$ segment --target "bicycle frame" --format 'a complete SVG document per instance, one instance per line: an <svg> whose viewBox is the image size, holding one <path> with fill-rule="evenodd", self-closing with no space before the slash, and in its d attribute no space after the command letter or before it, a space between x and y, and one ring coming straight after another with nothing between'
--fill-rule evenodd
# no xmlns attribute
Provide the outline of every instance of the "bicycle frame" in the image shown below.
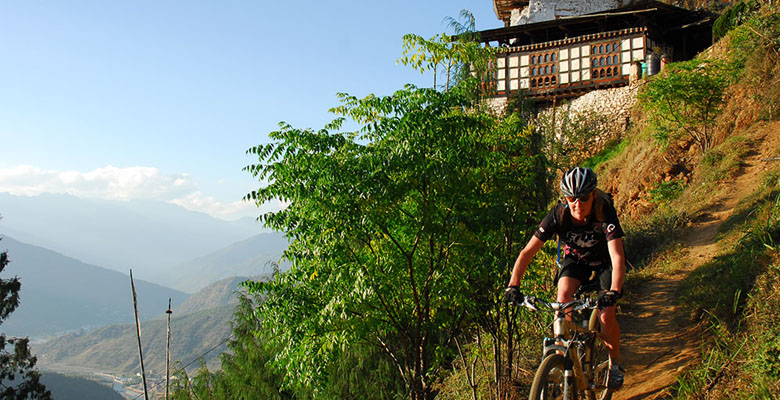
<svg viewBox="0 0 780 400"><path fill-rule="evenodd" d="M592 342L598 340L603 340L598 330L597 305L593 299L577 300L565 303L547 302L527 295L522 305L537 312L540 306L555 313L553 324L554 338L546 338L543 345L543 359L552 354L558 353L565 357L564 379L569 382L572 377L577 391L587 391L587 398L594 399L593 391L607 389L602 385L598 385L593 381L598 365L583 366L583 360L593 363ZM579 313L582 317L582 326L573 322L571 318L566 317ZM572 398L571 394L567 392L572 388L567 383L564 387L564 398ZM587 319L582 314L588 310L592 311Z"/></svg>

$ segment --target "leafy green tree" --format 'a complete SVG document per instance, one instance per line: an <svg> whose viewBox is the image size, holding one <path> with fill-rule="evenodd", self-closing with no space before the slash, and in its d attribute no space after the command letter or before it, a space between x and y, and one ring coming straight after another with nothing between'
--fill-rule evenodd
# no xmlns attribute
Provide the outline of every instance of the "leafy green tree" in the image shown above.
<svg viewBox="0 0 780 400"><path fill-rule="evenodd" d="M206 399L307 399L312 397L311 391L305 388L294 391L282 388L282 375L267 365L277 351L270 346L254 310L261 300L258 296L239 294L239 304L236 308L232 325L232 335L227 344L229 351L221 354L221 370L212 372L203 363L191 378L183 371L177 372L171 398L181 400ZM392 398L404 393L403 383L393 365L385 359L376 346L365 344L356 344L345 350L336 362L328 365L328 381L321 397L336 399L384 400Z"/></svg>
<svg viewBox="0 0 780 400"><path fill-rule="evenodd" d="M494 53L493 49L483 47L477 39L476 27L473 15L467 10L461 10L459 21L451 17L445 19L455 34L451 36L445 33L426 39L416 34L408 34L403 37L403 56L397 61L422 73L433 70L433 87L437 88L437 79L440 70L445 74L444 90L448 90L459 82L468 78L472 72L484 82L492 82Z"/></svg>
<svg viewBox="0 0 780 400"><path fill-rule="evenodd" d="M539 207L538 200L543 189L536 186L541 156L531 150L530 129L518 129L517 124L503 125L496 117L475 107L472 101L476 80L465 80L445 92L408 86L388 97L357 98L341 94L342 105L332 110L341 116L321 130L298 129L286 124L268 135L273 142L247 150L258 157L258 163L245 169L266 185L246 196L259 204L275 198L288 202L286 209L261 216L266 226L286 232L293 241L285 254L292 268L272 281L249 284L250 291L268 296L258 310L264 331L277 352L273 365L285 374L285 386L309 388L314 397L326 397L330 367L354 344L371 343L393 364L412 399L433 398L440 373L455 355L454 337L498 305L496 288L505 284L508 268L519 250L517 246ZM363 126L359 132L339 132L347 116Z"/></svg>
<svg viewBox="0 0 780 400"><path fill-rule="evenodd" d="M702 152L706 152L713 144L713 131L716 119L722 110L724 102L724 93L729 81L728 77L733 74L726 65L715 61L694 59L689 61L674 63L667 66L663 72L650 80L640 95L645 109L653 113L656 130L656 138L663 142L681 135L687 135L698 145Z"/></svg>
<svg viewBox="0 0 780 400"><path fill-rule="evenodd" d="M337 400L384 400L404 397L406 393L404 382L394 364L387 358L380 347L373 343L353 343L344 348L340 353L338 359L328 365L325 374L329 379L321 397Z"/></svg>
<svg viewBox="0 0 780 400"><path fill-rule="evenodd" d="M266 338L259 329L260 324L254 312L257 297L238 294L239 304L236 308L232 325L232 336L227 345L229 351L221 354L221 370L212 373L203 363L191 380L186 373L179 372L175 381L172 399L184 400L197 399L259 399L279 400L300 398L287 391L281 390L281 376L265 365L273 358L274 351L269 347Z"/></svg>
<svg viewBox="0 0 780 400"><path fill-rule="evenodd" d="M4 399L51 399L51 394L40 381L40 373L34 368L37 360L30 352L28 338L7 337L4 333L0 335L0 396ZM8 317L19 305L19 294L22 284L17 276L9 279L0 279L0 323ZM0 273L4 270L10 261L6 252L2 251L0 255ZM12 351L7 350L10 346Z"/></svg>

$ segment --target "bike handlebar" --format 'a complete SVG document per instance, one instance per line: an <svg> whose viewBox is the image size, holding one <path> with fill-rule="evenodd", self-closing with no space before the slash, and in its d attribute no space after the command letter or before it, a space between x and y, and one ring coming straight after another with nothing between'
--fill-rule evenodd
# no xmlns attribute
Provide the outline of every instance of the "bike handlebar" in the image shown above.
<svg viewBox="0 0 780 400"><path fill-rule="evenodd" d="M539 306L551 311L561 311L571 307L575 308L571 311L578 311L586 309L590 309L599 308L597 301L589 298L581 299L576 299L566 303L554 302L548 302L542 299L533 296L527 295L522 303L516 303L516 305L522 305L534 311L539 311Z"/></svg>

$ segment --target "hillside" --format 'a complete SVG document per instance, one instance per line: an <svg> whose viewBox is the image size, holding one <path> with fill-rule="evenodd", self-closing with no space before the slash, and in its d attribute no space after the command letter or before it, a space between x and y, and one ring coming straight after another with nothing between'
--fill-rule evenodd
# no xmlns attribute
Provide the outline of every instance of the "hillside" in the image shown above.
<svg viewBox="0 0 780 400"><path fill-rule="evenodd" d="M181 316L221 306L238 304L238 300L236 296L238 292L245 292L237 286L242 282L248 280L259 280L267 277L269 275L262 275L249 278L245 277L235 277L223 279L213 283L203 288L188 298L172 310L175 314Z"/></svg>
<svg viewBox="0 0 780 400"><path fill-rule="evenodd" d="M17 196L0 192L0 233L9 235L21 241L51 249L94 265L99 265L125 273L132 267L137 278L153 280L152 275L161 268L167 268L193 258L205 255L256 234L261 228L259 224L250 218L232 222L218 220L206 214L190 211L173 204L147 201L110 201L88 200L69 195L47 194L36 196Z"/></svg>
<svg viewBox="0 0 780 400"><path fill-rule="evenodd" d="M607 186L617 193L616 201L628 218L627 254L634 267L625 286L626 299L621 301L622 352L627 370L626 385L613 399L677 398L688 399L777 398L780 394L780 363L776 324L780 295L776 283L780 272L777 245L780 235L780 127L777 110L780 105L780 45L780 20L775 10L764 9L698 58L699 66L715 62L728 77L721 110L712 122L713 146L703 151L685 134L658 142L657 111L636 110L637 124L623 139L628 145L597 167Z"/></svg>
<svg viewBox="0 0 780 400"><path fill-rule="evenodd" d="M208 362L215 360L226 347L220 345L230 334L230 322L237 303L238 284L249 278L235 277L216 282L195 293L173 309L171 322L172 342L172 361L178 361L185 365L213 348L204 358ZM34 350L43 369L52 369L60 371L85 371L133 374L139 370L135 324L123 324L104 327L90 332L82 332L63 335L36 346ZM167 314L161 314L152 320L142 323L142 335L146 369L158 372L164 371ZM190 368L198 367L196 362ZM259 276L251 279L263 278Z"/></svg>
<svg viewBox="0 0 780 400"><path fill-rule="evenodd" d="M187 292L195 292L216 281L235 276L253 276L272 273L274 264L279 263L283 252L288 247L288 242L282 233L262 233L232 244L207 255L190 260L172 267L160 270L152 278L176 289Z"/></svg>
<svg viewBox="0 0 780 400"><path fill-rule="evenodd" d="M721 183L718 191L710 194L710 199L700 206L701 211L692 220L687 228L680 231L681 237L671 244L672 249L666 251L673 259L662 256L631 279L627 287L630 291L620 319L624 331L625 359L628 365L627 387L615 398L643 398L668 389L675 383L679 373L695 367L702 359L697 350L702 346L699 319L701 315L686 315L693 308L710 308L718 304L685 304L688 300L682 294L687 290L685 286L697 274L701 273L700 268L714 261L717 256L734 252L731 240L723 237L728 228L724 224L734 218L744 218L740 215L751 202L749 197L762 190L760 183L769 165L764 161L780 153L780 122L759 127L753 133L750 154L741 160L743 165L734 175L734 179ZM740 297L739 293L729 295Z"/></svg>
<svg viewBox="0 0 780 400"><path fill-rule="evenodd" d="M125 324L104 327L91 332L72 333L48 341L33 348L38 357L40 369L67 372L98 372L133 375L140 371L135 324ZM204 360L209 363L225 350L224 342L230 335L230 324L234 307L227 305L183 316L173 315L171 323L171 360L186 365L205 353ZM144 363L147 373L158 376L165 372L167 320L158 319L142 323L142 344L144 351ZM190 367L196 368L197 362Z"/></svg>
<svg viewBox="0 0 780 400"><path fill-rule="evenodd" d="M0 248L7 250L11 261L4 275L17 276L21 279L20 307L2 324L2 330L10 335L38 337L47 336L66 331L92 328L109 324L132 322L134 318L129 276L115 271L87 264L47 249L20 242L8 236L2 236ZM135 283L140 317L145 320L161 314L167 307L169 297L176 306L187 297L185 293L136 278Z"/></svg>

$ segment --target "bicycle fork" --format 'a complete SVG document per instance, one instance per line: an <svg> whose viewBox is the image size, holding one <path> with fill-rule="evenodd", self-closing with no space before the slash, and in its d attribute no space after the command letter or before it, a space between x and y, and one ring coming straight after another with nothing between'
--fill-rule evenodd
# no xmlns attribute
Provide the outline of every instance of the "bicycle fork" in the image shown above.
<svg viewBox="0 0 780 400"><path fill-rule="evenodd" d="M555 348L555 350L561 351L565 358L564 377L565 375L564 395L568 392L573 382L578 390L589 390L588 380L584 372L582 362L579 356L580 351L585 351L585 349L580 347L572 348L573 340L572 336L566 337L561 333L576 331L572 322L567 320L561 315L556 317L553 323L556 344L548 347L550 349ZM574 398L570 395L563 398L568 399ZM557 343L561 343L566 345L557 345ZM546 355L549 351L545 349Z"/></svg>
<svg viewBox="0 0 780 400"><path fill-rule="evenodd" d="M569 351L567 351L566 362L565 366L571 364L571 368L565 368L564 375L568 372L573 376L573 380L576 385L577 390L585 390L589 389L587 377L585 376L583 366L580 358L578 355L578 351L572 351L573 349L569 348Z"/></svg>
<svg viewBox="0 0 780 400"><path fill-rule="evenodd" d="M576 375L573 370L573 366L574 364L570 358L566 356L564 364L564 376L563 399L566 400L571 400L575 398L572 389L574 385Z"/></svg>

